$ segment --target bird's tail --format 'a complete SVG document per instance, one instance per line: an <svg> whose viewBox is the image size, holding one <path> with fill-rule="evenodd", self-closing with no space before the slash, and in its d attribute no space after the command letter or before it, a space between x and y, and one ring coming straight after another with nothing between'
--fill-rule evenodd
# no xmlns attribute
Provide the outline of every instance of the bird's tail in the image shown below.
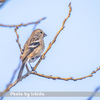
<svg viewBox="0 0 100 100"><path fill-rule="evenodd" d="M22 74L26 61L22 61L22 65L19 72L17 79L18 80L20 81L21 79Z"/></svg>

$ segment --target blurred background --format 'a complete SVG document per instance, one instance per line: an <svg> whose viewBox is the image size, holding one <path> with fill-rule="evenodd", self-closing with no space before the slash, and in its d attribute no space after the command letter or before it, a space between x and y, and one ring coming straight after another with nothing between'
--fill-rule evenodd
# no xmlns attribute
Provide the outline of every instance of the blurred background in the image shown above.
<svg viewBox="0 0 100 100"><path fill-rule="evenodd" d="M70 18L66 22L64 30L62 30L53 46L52 47L46 55L46 56L45 60L41 61L36 71L41 74L57 76L65 78L71 77L76 78L82 77L88 75L94 70L100 66L100 10L100 1L98 0L7 0L4 5L0 8L0 22L1 24L12 25L16 25L21 23L25 23L37 21L43 17L47 17L45 20L41 21L41 23L36 26L36 29L39 28L43 30L47 35L48 36L44 39L45 43L45 51L48 46L48 45L53 39L57 32L60 28L64 19L67 17L69 11L69 7L68 6L71 1L72 10ZM100 71L97 72L97 73L92 76L94 77L87 78L82 80L74 81L70 80L68 81L58 80L54 80L41 77L34 75L30 75L14 86L10 91L24 91L28 92L33 91L38 92L42 91L55 92L93 92L100 84ZM14 28L0 27L0 83L0 91L3 91L6 87L6 86L9 82L12 76L14 71L18 66L20 59L20 51L17 43L16 42L16 35L14 31ZM64 100L87 100L88 97L22 97L5 97L4 100L9 100L7 99L13 100L22 99L27 100L28 98L33 100L55 100L55 99L59 100L63 99ZM20 27L17 32L18 32L19 36L19 40L21 44L21 48L22 47L33 31L34 25L29 25L25 27ZM100 98L100 97L94 97L93 100L99 100ZM35 64L38 60L34 63L30 63L33 67ZM14 81L15 80L16 80L18 73L17 71ZM23 73L24 75L26 72L26 68Z"/></svg>

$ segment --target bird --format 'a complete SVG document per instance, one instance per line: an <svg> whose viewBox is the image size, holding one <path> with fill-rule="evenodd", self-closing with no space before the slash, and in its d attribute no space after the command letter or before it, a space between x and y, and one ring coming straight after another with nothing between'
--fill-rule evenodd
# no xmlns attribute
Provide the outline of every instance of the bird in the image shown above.
<svg viewBox="0 0 100 100"><path fill-rule="evenodd" d="M28 61L30 65L31 61L32 62L36 61L40 56L41 58L41 54L43 53L45 47L44 40L43 41L44 37L46 37L47 36L42 29L35 29L31 34L31 35L28 39L24 45L24 46L21 53L20 58L22 62L22 64L18 75L17 80L19 80L20 82L23 71L24 67Z"/></svg>

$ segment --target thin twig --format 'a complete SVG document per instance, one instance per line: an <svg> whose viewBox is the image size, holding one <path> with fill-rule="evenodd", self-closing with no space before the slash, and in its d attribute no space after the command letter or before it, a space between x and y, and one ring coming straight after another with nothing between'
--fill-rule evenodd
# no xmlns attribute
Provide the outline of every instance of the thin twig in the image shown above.
<svg viewBox="0 0 100 100"><path fill-rule="evenodd" d="M68 78L57 77L53 77L52 75L47 76L47 75L37 73L33 71L23 76L25 77L29 75L29 74L33 74L43 77L50 79L54 79L54 80L58 79L67 81L70 80L76 81L79 80L85 79L89 77L92 77L93 75L94 74L98 71L100 70L100 65L98 68L89 75L83 77L77 78L70 77Z"/></svg>
<svg viewBox="0 0 100 100"><path fill-rule="evenodd" d="M21 52L22 52L21 45L19 42L19 34L18 36L17 31L18 27L16 25L15 32L17 37L16 41L18 44L20 51Z"/></svg>
<svg viewBox="0 0 100 100"><path fill-rule="evenodd" d="M35 22L32 22L24 24L23 23L16 25L8 25L0 24L0 26L7 27L18 27L25 26L33 24L37 24L41 22L43 20L47 18L45 17L43 18L42 18L39 20Z"/></svg>
<svg viewBox="0 0 100 100"><path fill-rule="evenodd" d="M44 52L42 56L37 63L33 69L34 70L36 70L37 67L41 61L45 56L47 52L48 52L51 47L55 42L57 38L60 33L64 28L65 23L70 16L72 10L71 3L69 3L69 11L68 15L63 22L63 23L60 29L57 33L52 42L50 42L48 47L45 52Z"/></svg>

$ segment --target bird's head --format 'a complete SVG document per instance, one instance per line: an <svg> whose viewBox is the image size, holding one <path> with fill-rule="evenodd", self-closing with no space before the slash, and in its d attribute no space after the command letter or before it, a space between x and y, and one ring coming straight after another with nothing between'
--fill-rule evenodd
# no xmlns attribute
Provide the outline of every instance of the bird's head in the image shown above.
<svg viewBox="0 0 100 100"><path fill-rule="evenodd" d="M37 29L33 31L32 34L33 36L37 36L43 38L46 36L47 36L44 32L44 31L40 29Z"/></svg>

